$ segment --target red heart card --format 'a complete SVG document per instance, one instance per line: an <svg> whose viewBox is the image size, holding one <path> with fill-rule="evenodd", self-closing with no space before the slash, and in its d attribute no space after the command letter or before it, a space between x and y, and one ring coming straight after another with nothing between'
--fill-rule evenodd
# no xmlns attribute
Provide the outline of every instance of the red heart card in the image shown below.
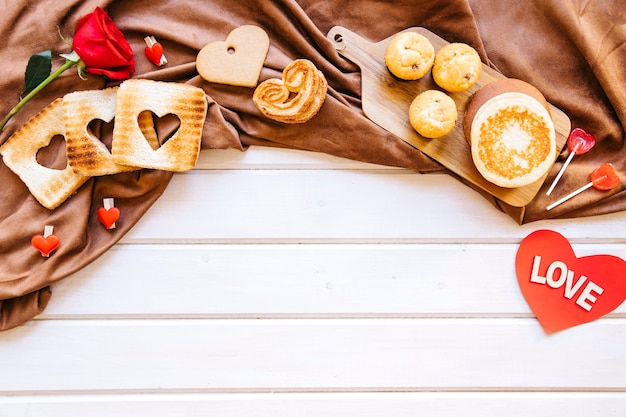
<svg viewBox="0 0 626 417"><path fill-rule="evenodd" d="M626 298L626 262L620 258L610 255L595 255L577 258L568 240L559 233L548 230L539 230L532 233L523 240L516 255L516 273L520 288L531 309L546 332L551 333L598 319L619 307Z"/></svg>

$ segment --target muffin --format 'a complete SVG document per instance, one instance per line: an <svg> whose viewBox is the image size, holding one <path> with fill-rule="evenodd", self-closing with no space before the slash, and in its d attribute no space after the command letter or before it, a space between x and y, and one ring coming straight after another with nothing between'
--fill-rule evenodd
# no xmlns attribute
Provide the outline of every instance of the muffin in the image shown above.
<svg viewBox="0 0 626 417"><path fill-rule="evenodd" d="M426 90L415 97L410 106L409 111L409 120L412 127L422 136L428 138L437 138L445 135L453 129L456 123L457 117L457 108L453 99L443 92L436 90Z"/></svg>
<svg viewBox="0 0 626 417"><path fill-rule="evenodd" d="M463 43L450 43L439 49L435 55L432 71L432 76L437 85L449 92L460 92L465 91L472 87L477 81L482 71L482 64L479 56L475 49L468 45Z"/></svg>
<svg viewBox="0 0 626 417"><path fill-rule="evenodd" d="M529 185L543 178L552 166L557 156L555 127L551 117L548 104L543 95L533 86L523 81L505 78L488 84L477 91L469 101L463 119L463 128L466 139L470 142L472 160L480 174L491 183L504 188L515 188Z"/></svg>
<svg viewBox="0 0 626 417"><path fill-rule="evenodd" d="M431 69L434 61L435 51L431 42L424 36L415 32L410 31L408 32L403 32L393 37L386 49L384 58L386 66L393 75L403 80L416 80L425 76Z"/></svg>

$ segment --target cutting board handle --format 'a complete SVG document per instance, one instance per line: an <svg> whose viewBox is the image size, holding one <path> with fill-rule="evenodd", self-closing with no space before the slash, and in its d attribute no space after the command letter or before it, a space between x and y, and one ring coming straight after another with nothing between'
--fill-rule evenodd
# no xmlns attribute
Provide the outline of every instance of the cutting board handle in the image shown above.
<svg viewBox="0 0 626 417"><path fill-rule="evenodd" d="M383 55L386 47L383 42L377 43L373 43L367 40L355 33L341 26L335 26L328 32L327 37L332 43L337 51L343 56L359 66L362 71L373 73L380 71L381 67L381 63L379 57L381 47L383 50Z"/></svg>

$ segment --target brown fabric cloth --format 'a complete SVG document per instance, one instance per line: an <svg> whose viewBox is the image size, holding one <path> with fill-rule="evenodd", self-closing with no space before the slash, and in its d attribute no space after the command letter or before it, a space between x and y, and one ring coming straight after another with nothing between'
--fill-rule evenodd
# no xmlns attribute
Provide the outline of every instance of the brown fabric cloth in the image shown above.
<svg viewBox="0 0 626 417"><path fill-rule="evenodd" d="M372 41L379 41L409 26L422 26L450 41L466 42L478 49L482 59L508 76L527 80L539 88L550 101L568 114L574 127L581 127L596 135L599 144L588 154L576 157L559 187L560 196L586 182L591 170L601 162L612 162L622 175L626 169L626 161L621 156L626 118L624 80L626 60L623 2L482 0L432 0L428 1L336 0L201 1L175 0L102 1L45 0L34 3L20 0L6 4L0 28L3 44L0 53L1 84L0 113L5 115L16 102L23 83L23 72L30 55L50 48L56 56L70 51L58 33L71 40L77 20L98 6L104 7L134 48L137 65L135 77L190 83L205 89L210 105L202 142L203 149L232 148L243 150L252 145L285 147L320 152L367 162L412 169L423 173L442 169L440 165L369 121L360 110L360 73L354 64L340 57L325 36L332 26L341 25ZM90 179L75 195L54 211L45 210L35 201L21 181L1 162L0 177L3 196L0 208L0 306L0 331L20 325L42 312L50 298L50 285L87 265L116 243L163 193L173 173L149 170ZM329 83L329 95L320 113L305 125L282 125L261 117L251 100L253 89L205 83L195 72L195 56L209 42L224 40L232 29L245 24L256 24L266 30L272 43L260 78L279 77L284 66L296 58L309 58L325 73ZM541 195L524 209L510 207L483 193L485 197L520 224L545 218L595 215L624 209L626 198L622 188L608 192L590 191L547 213L547 199ZM71 70L52 83L15 116L0 135L2 144L17 128L54 99L74 90L99 88L114 84L94 75L83 81ZM63 243L49 258L42 258L30 245L30 239L48 224L52 224ZM95 212L105 197L113 197L123 214L113 232L99 225ZM169 64L157 69L143 55L145 35L154 35L163 45ZM63 154L62 140L47 149L54 159ZM564 152L546 183L546 188L568 154Z"/></svg>

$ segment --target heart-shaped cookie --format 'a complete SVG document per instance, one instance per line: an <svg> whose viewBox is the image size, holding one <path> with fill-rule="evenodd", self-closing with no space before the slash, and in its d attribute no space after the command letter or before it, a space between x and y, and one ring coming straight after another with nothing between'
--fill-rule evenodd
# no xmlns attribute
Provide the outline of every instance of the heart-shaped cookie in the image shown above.
<svg viewBox="0 0 626 417"><path fill-rule="evenodd" d="M231 31L225 41L218 41L207 44L199 52L196 61L196 67L200 76L207 81L238 86L251 87L256 86L269 49L270 41L266 32L260 27L253 25L243 25Z"/></svg>
<svg viewBox="0 0 626 417"><path fill-rule="evenodd" d="M626 262L620 258L610 255L597 255L581 257L576 256L568 240L558 233L550 230L539 230L532 233L523 240L516 255L516 273L520 288L531 309L546 332L551 333L595 320L609 313L621 305L626 298Z"/></svg>

